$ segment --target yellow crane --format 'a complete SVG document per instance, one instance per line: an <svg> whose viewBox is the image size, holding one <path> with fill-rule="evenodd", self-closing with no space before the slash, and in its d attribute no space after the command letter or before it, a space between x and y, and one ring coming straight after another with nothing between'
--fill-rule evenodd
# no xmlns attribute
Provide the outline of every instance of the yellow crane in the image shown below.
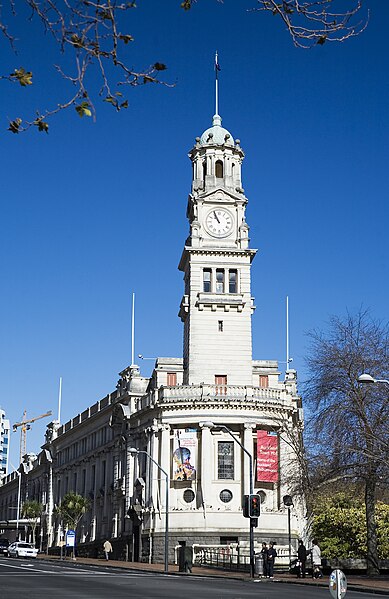
<svg viewBox="0 0 389 599"><path fill-rule="evenodd" d="M31 426L30 425L37 420L47 417L52 415L52 411L48 411L47 413L40 415L31 419L26 419L27 413L24 409L22 421L13 424L13 432L17 431L18 427L21 427L20 446L20 464L22 461L22 457L27 453L26 446L27 430L30 430Z"/></svg>

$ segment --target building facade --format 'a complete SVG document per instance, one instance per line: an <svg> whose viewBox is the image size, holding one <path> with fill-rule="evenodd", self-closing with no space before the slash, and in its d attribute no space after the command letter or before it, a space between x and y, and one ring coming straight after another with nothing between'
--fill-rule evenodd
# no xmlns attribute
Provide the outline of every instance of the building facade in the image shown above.
<svg viewBox="0 0 389 599"><path fill-rule="evenodd" d="M0 479L8 473L9 452L10 432L10 424L8 419L6 419L6 415L4 410L0 409Z"/></svg>
<svg viewBox="0 0 389 599"><path fill-rule="evenodd" d="M260 495L262 509L256 534L256 541L272 540L284 545L288 538L288 512L282 500L299 474L297 448L301 443L303 417L295 370L288 370L281 381L277 361L253 359L251 321L255 306L251 291L251 266L257 250L250 248L249 229L245 215L247 201L242 184L242 166L244 154L239 141L222 127L220 115L216 114L210 127L198 138L189 154L192 165L192 183L187 205L189 233L184 245L179 267L184 279L184 291L178 312L183 324L183 356L179 358L157 358L151 378L142 377L138 366L133 364L121 372L115 391L77 415L64 425L54 421L48 426L45 443L39 456L29 456L20 470L22 477L22 499L37 499L45 505L41 525L43 544L53 548L59 545L63 532L62 524L55 515L55 507L67 491L75 491L89 498L91 507L77 530L79 551L93 555L107 537L112 539L116 556L134 560L163 560L167 495L168 501L170 561L175 558L174 547L181 545L206 546L248 542L248 521L243 514L244 496L250 492L250 462L246 453L252 455L254 492ZM0 489L0 528L6 526L8 505L15 500L15 480L13 476L4 479ZM304 501L295 497L291 523L292 539L303 538L305 528ZM165 472L168 476L167 492Z"/></svg>

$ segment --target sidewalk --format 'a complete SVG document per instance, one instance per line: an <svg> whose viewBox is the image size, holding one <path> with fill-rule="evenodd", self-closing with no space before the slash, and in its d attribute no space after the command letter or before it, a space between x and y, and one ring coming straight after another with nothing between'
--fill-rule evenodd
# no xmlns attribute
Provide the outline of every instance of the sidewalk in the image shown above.
<svg viewBox="0 0 389 599"><path fill-rule="evenodd" d="M300 579L288 574L284 573L277 574L273 580L255 578L253 581L247 572L233 572L225 570L219 570L202 566L194 566L192 572L193 575L228 578L253 582L260 584L271 584L278 583L308 585L328 587L328 576L314 580L310 578ZM111 560L87 558L77 558L74 563L71 558L67 558L66 563L91 565L101 567L112 567L125 569L133 571L154 572L163 572L164 568L163 564L152 564L136 562L127 562L115 560ZM383 575L378 578L371 578L361 575L351 575L347 577L348 589L374 593L389 596L389 575ZM170 563L169 568L169 575L191 576L187 574L178 571L178 566ZM48 560L60 560L59 556L49 556L40 554L37 559Z"/></svg>

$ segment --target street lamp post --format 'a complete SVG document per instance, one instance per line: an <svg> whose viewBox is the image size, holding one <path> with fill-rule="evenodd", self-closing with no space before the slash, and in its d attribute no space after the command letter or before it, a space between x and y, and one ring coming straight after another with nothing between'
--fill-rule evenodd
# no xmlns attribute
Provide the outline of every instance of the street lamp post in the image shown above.
<svg viewBox="0 0 389 599"><path fill-rule="evenodd" d="M150 461L154 463L160 471L164 474L166 482L165 507L166 511L165 518L165 536L164 559L164 572L168 574L168 562L169 540L169 477L166 471L162 467L147 451L143 450L139 450L135 448L130 448L129 450L130 454L135 455L140 454L144 454L148 457Z"/></svg>
<svg viewBox="0 0 389 599"><path fill-rule="evenodd" d="M17 512L16 533L16 540L19 541L19 527L20 513L21 493L21 474L17 469L18 477L18 489L17 508Z"/></svg>
<svg viewBox="0 0 389 599"><path fill-rule="evenodd" d="M289 569L291 565L291 508L293 505L293 500L291 496L286 494L283 498L283 502L286 507L287 507L288 511L288 536L289 558Z"/></svg>
<svg viewBox="0 0 389 599"><path fill-rule="evenodd" d="M357 381L364 384L368 384L381 383L389 385L389 380L385 379L376 379L369 374L367 373L363 373L358 377Z"/></svg>
<svg viewBox="0 0 389 599"><path fill-rule="evenodd" d="M204 421L199 423L200 427L219 428L227 432L232 438L241 448L245 452L249 459L249 481L250 495L253 495L254 491L253 480L253 461L252 456L249 452L243 445L234 435L232 431L226 426L221 424L216 424L211 421ZM254 532L253 519L249 517L250 525L249 537L250 553L250 574L253 579L254 577Z"/></svg>

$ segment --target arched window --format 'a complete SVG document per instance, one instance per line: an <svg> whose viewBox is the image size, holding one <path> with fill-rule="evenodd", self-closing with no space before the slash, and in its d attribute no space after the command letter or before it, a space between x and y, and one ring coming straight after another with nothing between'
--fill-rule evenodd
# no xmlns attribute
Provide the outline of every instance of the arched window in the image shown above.
<svg viewBox="0 0 389 599"><path fill-rule="evenodd" d="M232 172L232 178L234 178L235 172L235 163L232 163L232 170L231 168Z"/></svg>
<svg viewBox="0 0 389 599"><path fill-rule="evenodd" d="M205 183L205 179L207 174L207 163L206 159L204 159L202 164L203 166L203 180Z"/></svg>
<svg viewBox="0 0 389 599"><path fill-rule="evenodd" d="M223 178L223 162L219 160L217 160L215 166L215 170L216 178Z"/></svg>

